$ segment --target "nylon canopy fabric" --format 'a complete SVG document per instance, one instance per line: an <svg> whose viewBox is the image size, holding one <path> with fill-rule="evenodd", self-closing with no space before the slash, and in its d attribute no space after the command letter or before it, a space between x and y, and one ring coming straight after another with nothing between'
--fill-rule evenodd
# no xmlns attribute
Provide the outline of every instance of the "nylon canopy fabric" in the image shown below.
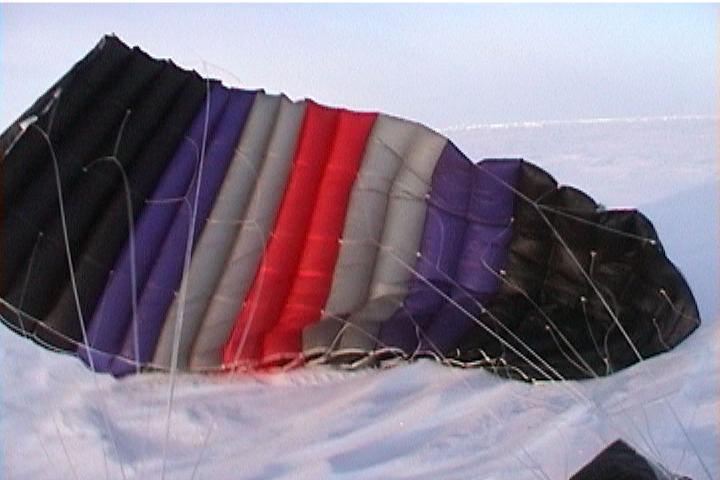
<svg viewBox="0 0 720 480"><path fill-rule="evenodd" d="M117 164L129 169L137 165L151 163L162 168L162 157L152 156L159 150L173 146L186 128L188 115L194 113L200 99L191 91L202 86L200 78L169 63L153 61L138 49L130 50L111 36L68 74L72 78L61 82L62 97L54 96L53 106L45 108L50 116L43 128L51 127L49 138L65 148L55 146L50 153L49 146L38 129L31 128L15 143L3 166L10 175L3 178L4 194L16 190L21 178L25 182L33 176L14 174L27 156L27 167L34 172L43 172L34 179L42 184L54 176L51 153L57 158L60 185L63 193L70 253L81 266L87 257L88 237L92 235L105 246L111 237L123 237L122 228L102 229L100 225L107 222L108 216L100 214L110 196L126 198L119 181L120 169L108 161L97 160L112 157ZM74 342L80 341L82 326L73 300L71 312L49 313L64 286L71 284L65 256L61 216L46 211L48 205L57 205L57 193L54 187L41 192L31 189L27 194L36 219L49 214L49 221L32 224L30 218L21 216L28 210L18 200L6 199L6 205L13 205L10 217L23 223L26 232L35 231L29 255L26 248L14 249L2 258L12 259L14 265L25 264L23 274L4 293L5 297L23 305L24 317L6 316L29 334L34 333L43 343L64 349L74 349ZM129 81L135 89L140 78L120 77L115 83L109 78L123 66L131 72L149 72L154 81L123 114L120 125L112 123L120 117L111 117L102 111L114 100L102 96L114 92L130 91ZM85 149L94 142L82 139L92 127L94 132L109 131L122 126L123 140L121 144L107 135L104 154L95 159ZM3 222L9 235L2 240L13 245L23 240L12 236L13 225ZM77 287L84 294L88 285L78 269ZM3 280L7 281L12 275L13 266L5 265ZM176 102L175 98L184 84L186 94ZM89 111L92 100L98 100L99 107ZM45 317L45 323L37 323L32 319ZM80 295L83 307L88 296ZM41 154L32 156L33 148ZM36 121L36 127L45 122ZM99 125L90 124L94 119Z"/></svg>
<svg viewBox="0 0 720 480"><path fill-rule="evenodd" d="M434 175L432 192L417 269L419 276L414 278L404 304L383 326L379 342L381 347L406 352L429 352L442 356L447 349L456 346L458 341L472 324L472 319L496 291L498 282L494 273L504 264L504 255L510 235L513 199L512 191L505 185L514 185L519 162L484 160L476 169L454 146L450 145L443 154Z"/></svg>
<svg viewBox="0 0 720 480"><path fill-rule="evenodd" d="M3 193L6 199L14 198L32 180L26 173L29 168L42 168L51 161L51 155L43 138L35 128L30 128L33 124L40 128L55 142L61 141L68 129L73 127L78 116L85 114L103 89L116 78L122 68L126 66L131 56L136 53L114 37L109 36L102 39L97 46L82 59L31 106L1 137L2 152L7 153L12 145L13 154L6 157L3 166ZM56 102L61 91L63 102Z"/></svg>
<svg viewBox="0 0 720 480"><path fill-rule="evenodd" d="M107 159L112 156L113 160L91 160L84 168L83 173L72 188L63 189L65 200L65 216L68 228L64 233L60 216L52 217L45 225L42 239L34 248L31 258L33 263L32 274L25 277L28 283L24 290L24 301L35 308L30 310L33 315L40 317L46 316L54 304L62 287L70 283L70 278L65 264L54 262L53 259L62 258L64 254L63 234L67 234L75 258L81 257L88 236L100 222L104 207L116 192L123 194L117 187L122 167L127 173L142 166L136 164L144 149L152 143L150 139L158 134L161 122L172 106L172 99L179 92L184 79L174 67L167 65L153 81L153 85L141 101L129 110L121 130L122 140L118 142L115 151L108 151ZM53 330L70 331L72 338L79 338L80 332L77 328L70 330L70 324L79 325L77 321L66 322L64 318L50 319L46 324ZM57 345L50 330L42 329L35 333L45 340ZM24 271L30 271L29 265ZM8 295L13 298L13 291Z"/></svg>
<svg viewBox="0 0 720 480"><path fill-rule="evenodd" d="M501 282L502 270L506 263L507 251L512 232L514 198L512 190L516 184L519 162L508 160L484 160L475 168L472 183L472 188L468 204L467 227L458 259L454 285L450 292L450 297L426 329L419 350L442 355L455 348L471 327L475 325L474 320L495 295Z"/></svg>
<svg viewBox="0 0 720 480"><path fill-rule="evenodd" d="M138 298L136 316L126 335L120 357L116 357L112 369L114 373L120 374L135 370L135 363L120 360L126 358L134 359L136 363L145 364L152 358L164 319L181 280L186 256L190 254L194 240L205 225L205 221L234 152L236 143L243 129L245 121L252 105L255 93L232 89L229 94L225 110L216 127L212 139L208 144L197 165L191 182L162 244L141 294Z"/></svg>
<svg viewBox="0 0 720 480"><path fill-rule="evenodd" d="M312 214L306 241L298 267L298 273L294 280L281 315L272 330L265 336L261 358L284 357L294 359L302 349L302 329L315 321L322 312L322 308L329 294L334 267L342 240L340 236L352 186L356 178L367 138L376 119L376 114L355 114L342 111L340 115L333 145L319 188L316 208Z"/></svg>
<svg viewBox="0 0 720 480"><path fill-rule="evenodd" d="M164 172L134 228L134 234L123 248L88 327L88 346L91 350L80 349L81 357L91 362L94 369L106 371L122 347L137 304L137 296L141 293L150 270L180 204L178 200L184 197L199 162L201 153L200 146L204 144L206 137L211 140L224 109L229 95L225 88L216 83L210 92L205 109L197 113L189 133L189 138L182 142Z"/></svg>
<svg viewBox="0 0 720 480"><path fill-rule="evenodd" d="M228 261L232 246L248 205L255 181L255 177L262 168L279 114L281 97L257 93L251 111L231 163L217 195L211 212L193 253L190 268L185 277L187 293L184 304L180 305L179 296L175 297L166 317L161 335L154 353L153 364L170 367L175 334L179 324L179 315L182 320L179 340L177 365L186 369L189 360L188 356L192 341L197 334L203 314L206 309L222 273L224 264Z"/></svg>
<svg viewBox="0 0 720 480"><path fill-rule="evenodd" d="M223 346L233 327L233 322L251 285L266 246L280 206L286 183L292 167L292 162L306 106L305 102L293 103L283 97L281 102L278 120L271 139L263 166L257 177L246 216L241 224L229 259L226 263L219 283L213 294L191 350L190 366L196 368L216 368L222 364L222 352Z"/></svg>
<svg viewBox="0 0 720 480"><path fill-rule="evenodd" d="M412 278L422 234L422 230L427 208L427 201L431 186L431 177L447 139L423 126L418 130L390 189L386 215L380 239L382 247L378 251L367 296L362 306L348 317L347 324L339 339L335 354L354 356L359 352L365 352L374 348L381 326L397 308L408 291L408 284Z"/></svg>
<svg viewBox="0 0 720 480"><path fill-rule="evenodd" d="M312 264L333 262L334 258L316 260L302 256L304 252L309 257L327 252L327 241L337 244L337 236L333 235L335 223L339 226L341 219L331 211L339 202L343 212L344 182L348 169L353 179L364 148L365 142L375 118L375 114L362 114L323 107L311 102L307 107L293 166L274 228L258 273L235 322L233 330L224 348L224 362L231 365L242 359L262 361L265 355L281 354L298 350L289 338L277 339L286 332L268 333L277 325L288 297L292 300L294 286L303 282L302 275L315 275L315 282L323 282L322 273L311 269L322 266ZM331 183L340 188L337 193L326 195ZM322 296L322 287L313 286L316 294ZM324 204L317 203L324 198ZM312 308L312 300L307 307Z"/></svg>
<svg viewBox="0 0 720 480"><path fill-rule="evenodd" d="M3 256L0 313L4 323L48 347L73 351L94 370L119 376L146 370L224 371L324 363L349 369L429 356L453 366L485 367L501 375L532 381L603 376L674 347L696 329L700 321L693 295L680 272L666 256L651 222L636 210L605 210L579 189L559 185L547 172L521 159L486 159L475 164L444 136L420 124L375 112L356 112L253 90L231 89L106 37L0 137L3 150Z"/></svg>
<svg viewBox="0 0 720 480"><path fill-rule="evenodd" d="M64 192L73 188L83 172L83 168L94 159L112 155L117 135L128 110L134 108L136 102L144 96L163 65L153 61L144 54L132 55L129 65L123 71L119 79L102 92L92 111L83 116L74 126L72 134L64 136L68 140L54 145L51 153L58 161L59 184ZM9 285L15 285L27 269L24 261L29 259L41 228L59 213L59 205L53 193L57 190L55 170L51 159L37 166L34 181L8 199L5 205L6 226L4 230L5 242L14 246L12 255L6 256L3 276ZM14 149L9 152L8 157L14 156ZM35 303L30 301L31 308L35 308Z"/></svg>
<svg viewBox="0 0 720 480"><path fill-rule="evenodd" d="M110 201L107 205L84 242L81 255L77 260L75 271L79 314L73 284L67 281L58 301L45 322L54 329L69 333L68 325L78 325L91 319L112 269L117 255L127 239L130 231L129 219L137 218L161 176L166 165L165 159L169 159L180 142L184 139L187 130L206 93L207 87L197 74L188 74L183 88L172 110L164 116L161 131L145 145L142 154L124 179L128 183L119 185Z"/></svg>
<svg viewBox="0 0 720 480"><path fill-rule="evenodd" d="M352 190L342 234L342 242L334 272L332 284L324 309L325 314L321 320L303 330L303 351L307 358L326 353L335 343L348 315L361 307L368 294L375 261L379 249L390 189L402 165L403 158L417 132L421 127L415 124L381 114L377 119L369 140L357 178Z"/></svg>
<svg viewBox="0 0 720 480"><path fill-rule="evenodd" d="M700 324L697 306L682 275L667 258L650 222L636 210L604 211L588 196L573 187L560 186L545 172L524 161L520 170L515 206L513 237L509 244L508 258L500 274L503 279L499 292L460 344L453 356L461 362L499 362L507 374L524 378L548 379L593 377L604 375L666 350L680 342ZM515 336L502 345L488 331L495 328L512 331Z"/></svg>

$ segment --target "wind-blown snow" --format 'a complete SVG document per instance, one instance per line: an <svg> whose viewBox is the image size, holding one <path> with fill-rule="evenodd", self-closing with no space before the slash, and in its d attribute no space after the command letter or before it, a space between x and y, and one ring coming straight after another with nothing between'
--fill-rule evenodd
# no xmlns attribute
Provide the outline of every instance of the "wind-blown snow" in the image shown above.
<svg viewBox="0 0 720 480"><path fill-rule="evenodd" d="M463 478L502 479L567 478L615 438L623 438L649 458L662 462L668 469L700 479L720 478L718 359L719 225L717 160L718 120L705 117L626 121L564 122L455 129L445 132L472 158L521 156L548 169L562 183L579 186L608 207L638 205L654 222L669 255L687 277L700 306L704 324L678 349L601 380L530 385L498 378L485 371L453 369L425 361L381 371L341 372L326 368L306 368L282 374L234 377L188 375L178 376L166 447L165 442L169 378L164 375L146 375L118 380L91 373L75 358L48 352L2 328L0 332L0 432L5 477L14 479L101 478L169 478L177 479L348 478Z"/></svg>

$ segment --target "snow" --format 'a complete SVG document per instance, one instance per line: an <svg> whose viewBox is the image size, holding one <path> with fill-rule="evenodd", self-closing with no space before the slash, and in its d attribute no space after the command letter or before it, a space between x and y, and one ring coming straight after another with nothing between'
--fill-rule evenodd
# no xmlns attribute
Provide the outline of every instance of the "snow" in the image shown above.
<svg viewBox="0 0 720 480"><path fill-rule="evenodd" d="M180 375L176 379L169 418L170 377L163 375L145 375L118 380L92 373L72 357L49 352L3 328L0 332L0 472L10 479L104 478L241 479L282 478L458 478L511 479L567 478L616 438L623 438L649 458L695 479L720 478L717 291L720 277L717 171L718 119L709 117L669 117L469 126L444 131L472 158L521 156L548 169L561 183L577 185L608 207L638 205L654 222L670 257L685 274L699 302L704 324L684 343L673 351L603 379L580 382L527 384L501 379L481 370L451 369L426 360L381 371L342 372L323 367L304 368L286 373L249 376Z"/></svg>

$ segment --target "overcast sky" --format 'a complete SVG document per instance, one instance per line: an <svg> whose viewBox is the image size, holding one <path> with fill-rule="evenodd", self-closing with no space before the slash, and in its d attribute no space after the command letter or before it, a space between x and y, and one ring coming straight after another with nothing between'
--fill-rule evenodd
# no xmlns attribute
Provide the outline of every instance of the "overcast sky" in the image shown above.
<svg viewBox="0 0 720 480"><path fill-rule="evenodd" d="M272 92L283 91L295 98L308 96L325 103L393 113L441 128L456 124L586 118L702 114L715 114L718 102L718 7L708 5L191 5L1 5L0 10L0 118L3 129L105 34L113 31L129 44L140 46L154 56L173 58L180 65L202 70L204 60L209 74L237 86L262 87Z"/></svg>

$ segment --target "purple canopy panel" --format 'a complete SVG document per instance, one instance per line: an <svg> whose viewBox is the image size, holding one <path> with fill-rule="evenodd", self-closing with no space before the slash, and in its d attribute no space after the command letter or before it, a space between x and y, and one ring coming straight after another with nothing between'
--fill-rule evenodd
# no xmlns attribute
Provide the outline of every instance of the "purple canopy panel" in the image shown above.
<svg viewBox="0 0 720 480"><path fill-rule="evenodd" d="M229 91L218 83L214 83L204 107L200 109L193 121L186 140L181 142L165 170L151 197L156 203L147 203L135 225L134 237L136 289L139 293L143 287L179 205L178 201L160 201L180 198L185 195L197 166L201 146L206 135L211 134L224 110L229 96ZM119 256L88 327L87 336L89 351L83 346L78 349L78 356L97 371L108 371L113 358L121 349L133 314L130 251L129 241Z"/></svg>
<svg viewBox="0 0 720 480"><path fill-rule="evenodd" d="M465 233L467 222L465 218L470 196L472 174L474 166L453 144L448 143L439 159L433 174L428 208L420 251L420 257L416 265L417 274L411 282L409 292L403 304L382 327L380 338L380 346L388 348L396 348L408 353L412 352L418 347L420 340L417 330L424 330L444 303L444 295L449 295Z"/></svg>
<svg viewBox="0 0 720 480"><path fill-rule="evenodd" d="M467 216L468 225L457 268L456 282L450 293L453 302L446 302L425 332L420 350L431 351L441 355L456 347L464 334L471 328L482 309L498 290L501 281L499 272L505 263L512 234L512 221L514 201L514 190L519 173L520 161L506 160L484 160L475 167Z"/></svg>
<svg viewBox="0 0 720 480"><path fill-rule="evenodd" d="M185 196L186 200L176 215L139 299L136 322L132 322L126 334L121 356L114 359L110 369L116 376L134 372L136 365L123 359L130 358L143 365L151 360L168 309L181 282L187 248L192 245L204 226L235 150L255 96L254 92L233 89L222 117L216 127L212 141L208 144L199 174L194 178Z"/></svg>

